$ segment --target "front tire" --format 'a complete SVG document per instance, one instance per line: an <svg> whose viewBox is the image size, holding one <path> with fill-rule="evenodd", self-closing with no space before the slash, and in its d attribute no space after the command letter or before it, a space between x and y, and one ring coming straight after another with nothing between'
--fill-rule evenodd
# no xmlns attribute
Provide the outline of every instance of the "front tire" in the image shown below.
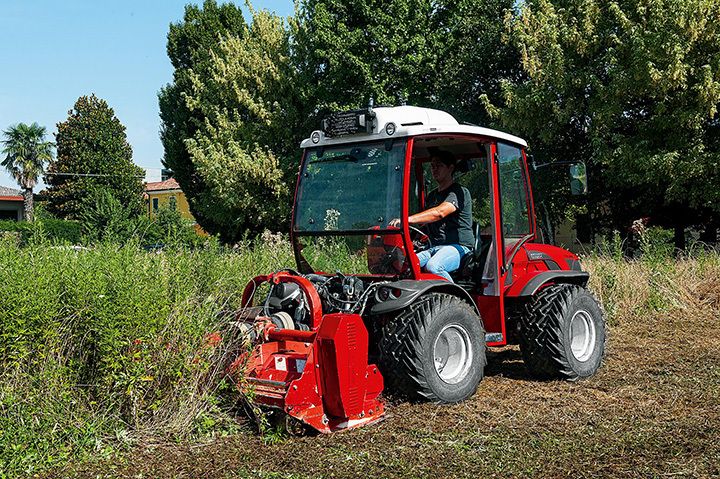
<svg viewBox="0 0 720 479"><path fill-rule="evenodd" d="M560 284L547 287L541 290L527 303L524 313L520 317L519 339L521 351L527 368L532 375L545 378L564 378L570 380L576 380L594 375L601 365L605 350L606 334L606 325L604 316L600 306L592 294L584 288L574 285Z"/></svg>
<svg viewBox="0 0 720 479"><path fill-rule="evenodd" d="M381 371L388 385L396 392L409 398L422 399L440 403L454 403L462 401L473 395L483 377L486 360L485 332L482 322L470 305L456 296L446 294L430 293L384 325L380 347L381 351Z"/></svg>

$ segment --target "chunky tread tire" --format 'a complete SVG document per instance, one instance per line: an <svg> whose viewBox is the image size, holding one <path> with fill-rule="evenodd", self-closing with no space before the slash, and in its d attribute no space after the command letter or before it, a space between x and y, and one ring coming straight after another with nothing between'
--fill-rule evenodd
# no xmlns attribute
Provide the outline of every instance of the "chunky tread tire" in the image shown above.
<svg viewBox="0 0 720 479"><path fill-rule="evenodd" d="M591 376L599 369L604 356L607 337L605 318L600 304L587 289L575 285L559 284L544 288L526 303L524 313L519 318L519 343L525 364L529 372L535 376L543 378L563 378L572 381ZM571 321L575 313L580 310L587 312L595 327L594 346L591 354L583 361L579 361L572 352L570 328Z"/></svg>
<svg viewBox="0 0 720 479"><path fill-rule="evenodd" d="M458 297L446 294L430 293L420 299L414 304L384 325L380 342L380 367L388 387L392 391L410 399L419 399L442 403L457 403L473 395L483 377L486 360L485 332L482 322L469 304ZM432 348L442 328L451 324L459 324L468 332L473 352L472 362L466 376L456 384L448 384L441 379L435 368Z"/></svg>

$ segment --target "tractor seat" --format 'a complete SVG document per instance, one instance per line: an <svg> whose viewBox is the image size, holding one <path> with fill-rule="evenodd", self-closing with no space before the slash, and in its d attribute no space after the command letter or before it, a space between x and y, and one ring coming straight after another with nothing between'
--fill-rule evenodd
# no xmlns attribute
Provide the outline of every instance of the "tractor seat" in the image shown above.
<svg viewBox="0 0 720 479"><path fill-rule="evenodd" d="M454 281L471 279L473 277L473 273L475 266L482 255L484 248L483 242L481 236L480 226L477 222L473 222L474 246L472 250L462 258L458 269L450 274Z"/></svg>

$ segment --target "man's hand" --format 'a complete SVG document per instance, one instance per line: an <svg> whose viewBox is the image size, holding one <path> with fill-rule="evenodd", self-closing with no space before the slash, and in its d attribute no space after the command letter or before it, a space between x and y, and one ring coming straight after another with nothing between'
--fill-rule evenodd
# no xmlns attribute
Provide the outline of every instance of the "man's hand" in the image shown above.
<svg viewBox="0 0 720 479"><path fill-rule="evenodd" d="M394 218L396 219L392 219L388 224L388 226L393 227L399 227L401 223L401 220L398 218Z"/></svg>

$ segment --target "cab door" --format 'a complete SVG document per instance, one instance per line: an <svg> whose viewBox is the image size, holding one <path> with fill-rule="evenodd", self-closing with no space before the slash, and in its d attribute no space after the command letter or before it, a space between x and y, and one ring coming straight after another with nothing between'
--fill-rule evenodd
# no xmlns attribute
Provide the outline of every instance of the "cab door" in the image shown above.
<svg viewBox="0 0 720 479"><path fill-rule="evenodd" d="M502 250L502 228L500 199L497 162L497 144L492 142L489 146L488 178L490 209L490 225L489 229L491 234L489 251L482 271L481 282L476 288L472 295L482 317L486 333L486 341L489 346L501 346L506 344L506 336L504 316L504 299L502 294L504 277L501 265L503 255Z"/></svg>
<svg viewBox="0 0 720 479"><path fill-rule="evenodd" d="M482 289L474 298L485 323L487 345L500 346L507 344L505 302L504 291L512 283L512 257L523 244L534 237L535 227L526 164L522 148L510 143L496 142L491 145L491 165L489 169L491 192L492 230L493 234L491 248L483 275Z"/></svg>

